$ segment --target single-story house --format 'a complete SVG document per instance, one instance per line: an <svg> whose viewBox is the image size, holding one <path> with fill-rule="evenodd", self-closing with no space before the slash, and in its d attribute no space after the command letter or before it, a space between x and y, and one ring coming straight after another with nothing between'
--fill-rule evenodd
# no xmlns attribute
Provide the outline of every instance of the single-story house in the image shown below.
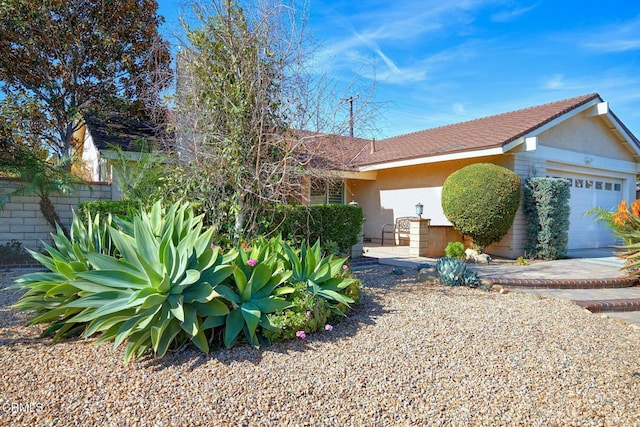
<svg viewBox="0 0 640 427"><path fill-rule="evenodd" d="M523 179L536 176L563 177L571 183L569 249L596 248L616 244L614 235L602 224L583 214L592 207L614 209L622 199L635 200L637 175L640 163L640 142L610 109L608 103L595 93L506 113L375 141L337 136L326 136L316 155L335 165L332 173L344 183L341 196L335 186L326 188L324 200L341 197L344 203L355 201L363 208L366 218L363 232L365 241L380 239L382 225L394 222L397 217L415 216L415 205L420 202L424 205L423 218L429 218L434 227L452 227L442 211L440 198L444 181L452 173L469 164L484 162L497 164L514 171ZM520 208L511 230L500 242L489 247L487 253L514 258L525 254L527 220ZM310 202L320 202L323 195L318 190L310 195Z"/></svg>

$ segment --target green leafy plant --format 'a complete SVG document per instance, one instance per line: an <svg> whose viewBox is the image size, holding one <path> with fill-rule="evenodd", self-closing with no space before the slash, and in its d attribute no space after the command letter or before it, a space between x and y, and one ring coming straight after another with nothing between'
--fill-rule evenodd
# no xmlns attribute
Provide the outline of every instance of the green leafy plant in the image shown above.
<svg viewBox="0 0 640 427"><path fill-rule="evenodd" d="M67 305L78 299L83 292L82 288L74 285L73 281L78 279L78 274L89 271L91 267L86 254L90 252L108 255L113 255L115 249L112 244L108 230L111 224L111 216L103 217L96 215L93 219L87 217L87 226L74 214L69 238L59 226L56 234L51 235L55 247L43 243L45 254L27 250L32 257L50 271L25 274L17 279L15 287L28 290L15 305L18 309L34 311L37 315L29 324L50 323L49 327L42 334L46 336L53 335L54 340L64 338L81 333L85 323L69 320L82 309Z"/></svg>
<svg viewBox="0 0 640 427"><path fill-rule="evenodd" d="M289 308L268 315L269 322L278 329L266 329L261 332L270 342L280 342L289 339L295 339L297 331L303 331L306 333L316 332L324 330L327 323L332 314L331 308L325 299L317 295L310 294L305 283L299 282L292 286L293 290L286 298L292 303Z"/></svg>
<svg viewBox="0 0 640 427"><path fill-rule="evenodd" d="M278 233L286 237L288 241L293 241L296 245L300 245L304 242L313 242L319 239L326 252L335 254L342 253L349 253L350 248L357 243L362 231L362 226L364 222L364 215L361 207L346 205L317 205L309 206L279 205L273 208L271 215L260 224L260 232L264 234Z"/></svg>
<svg viewBox="0 0 640 427"><path fill-rule="evenodd" d="M463 243L459 242L449 242L445 249L445 253L446 257L452 258L456 258L461 260L465 260L465 248Z"/></svg>
<svg viewBox="0 0 640 427"><path fill-rule="evenodd" d="M355 279L341 276L347 258L338 258L334 259L332 254L323 258L319 239L313 246L307 247L304 243L299 251L294 251L288 244L284 243L283 248L288 266L292 271L291 279L295 282L301 282L306 283L308 291L314 295L319 295L328 300L348 306L355 301L344 294L342 291L357 280ZM334 311L338 314L345 314L336 308Z"/></svg>
<svg viewBox="0 0 640 427"><path fill-rule="evenodd" d="M225 320L224 343L227 348L234 345L242 331L247 340L254 346L259 346L259 340L257 335L258 325L267 330L278 331L277 327L271 324L266 314L284 310L292 304L281 296L294 291L291 287L285 287L277 288L285 282L291 275L291 271L285 270L279 251L282 241L277 239L268 241L260 237L251 248L238 248L239 256L234 259L233 277L234 281L232 285L221 285L216 289L232 304L232 308Z"/></svg>
<svg viewBox="0 0 640 427"><path fill-rule="evenodd" d="M7 242L3 245L0 245L0 263L5 264L22 264L27 262L31 258L26 250L22 245L20 241L13 239L11 241Z"/></svg>
<svg viewBox="0 0 640 427"><path fill-rule="evenodd" d="M461 234L471 236L479 252L483 252L487 246L502 239L512 226L515 215L520 203L521 193L520 177L510 170L503 167L487 163L480 163L467 166L453 173L446 179L442 191L442 207L447 218Z"/></svg>
<svg viewBox="0 0 640 427"><path fill-rule="evenodd" d="M518 258L517 256L516 262L518 265L522 265L524 266L529 265L529 260L521 256L519 256Z"/></svg>
<svg viewBox="0 0 640 427"><path fill-rule="evenodd" d="M280 238L257 239L250 244L242 244L224 253L212 243L213 229L203 229L202 216L196 216L188 204L175 204L165 209L160 200L148 210L142 209L130 219L97 215L84 224L75 213L69 238L59 229L53 237L54 246L45 245L46 254L31 253L48 271L21 276L12 287L27 290L15 306L22 310L36 311L30 324L49 324L46 333L57 339L80 334L85 337L97 336L97 342L113 341L115 348L124 345L124 358L127 362L141 356L150 349L160 358L169 350L191 343L206 353L212 344L230 347L243 338L256 347L264 341L286 339L291 335L290 329L304 324L305 328L295 330L313 332L331 316L343 316L360 297L360 282L351 277L343 258L323 257L319 244L296 251ZM301 320L299 313L304 308L313 315Z"/></svg>

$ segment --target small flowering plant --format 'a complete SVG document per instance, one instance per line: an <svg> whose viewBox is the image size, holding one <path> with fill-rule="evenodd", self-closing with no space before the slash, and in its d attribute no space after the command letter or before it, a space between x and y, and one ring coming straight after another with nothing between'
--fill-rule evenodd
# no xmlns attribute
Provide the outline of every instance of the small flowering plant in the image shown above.
<svg viewBox="0 0 640 427"><path fill-rule="evenodd" d="M598 220L604 221L623 242L623 246L624 252L619 253L618 256L626 260L626 264L624 268L629 270L633 274L640 276L640 199L636 199L631 205L631 210L623 199L618 206L616 211L612 212L607 211L601 208L592 209L587 213L596 214Z"/></svg>
<svg viewBox="0 0 640 427"><path fill-rule="evenodd" d="M597 219L605 222L624 243L626 245L632 245L640 242L640 199L636 199L631 205L630 210L626 200L622 200L615 211L611 212L598 207L587 212L595 215Z"/></svg>

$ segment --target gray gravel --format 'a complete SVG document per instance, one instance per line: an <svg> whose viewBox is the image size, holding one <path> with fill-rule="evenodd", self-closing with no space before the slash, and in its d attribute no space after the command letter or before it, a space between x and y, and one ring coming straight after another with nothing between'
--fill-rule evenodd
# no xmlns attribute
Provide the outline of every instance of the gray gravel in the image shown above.
<svg viewBox="0 0 640 427"><path fill-rule="evenodd" d="M258 350L243 346L205 356L190 349L167 355L163 360L146 359L124 366L121 351L107 344L96 346L89 340L75 340L54 344L38 337L41 327L24 327L27 316L7 307L18 298L18 292L0 292L0 366L3 373L0 385L0 425L111 426L185 426L189 425L292 426L418 426L423 425L470 426L519 425L538 426L640 426L640 332L614 320L592 315L567 302L521 293L496 294L477 290L443 288L414 283L412 271L396 277L388 267L378 267L356 273L367 282L363 302L347 320L335 326L333 331L310 335L306 341L299 340ZM5 286L13 273L0 273Z"/></svg>

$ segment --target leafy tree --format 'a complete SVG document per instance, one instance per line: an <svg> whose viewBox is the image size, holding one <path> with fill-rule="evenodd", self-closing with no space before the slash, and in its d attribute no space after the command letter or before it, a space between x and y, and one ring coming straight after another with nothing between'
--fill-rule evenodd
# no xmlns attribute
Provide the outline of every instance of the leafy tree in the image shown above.
<svg viewBox="0 0 640 427"><path fill-rule="evenodd" d="M293 40L284 45L283 30L284 17L288 17L287 10L256 9L251 17L234 0L212 1L208 7L193 8L201 27L196 29L185 24L190 48L179 53L178 62L178 80L177 109L180 116L177 128L181 135L180 147L188 162L194 166L200 175L209 176L213 187L208 190L220 202L214 202L215 208L231 213L234 218L233 233L237 238L245 233L255 218L250 218L264 200L284 199L289 192L290 183L287 174L297 171L293 167L297 162L293 154L294 139L288 134L286 107L281 101L286 90L286 74L293 61L292 54Z"/></svg>
<svg viewBox="0 0 640 427"><path fill-rule="evenodd" d="M8 136L5 129L4 136L0 137L0 151L4 154L0 155L0 172L19 179L18 187L12 192L0 194L0 211L12 196L35 194L39 197L39 208L44 217L54 230L58 225L65 235L69 233L61 221L49 196L54 193L68 194L80 180L68 172L71 161L71 157L65 157L61 159L46 159L46 152L33 149L27 145L14 143Z"/></svg>
<svg viewBox="0 0 640 427"><path fill-rule="evenodd" d="M193 7L193 18L185 24L187 41L177 57L176 113L177 149L181 159L179 179L181 184L171 186L189 194L189 199L201 202L210 221L224 234L233 235L236 239L257 233L259 220L274 212L271 207L297 199L305 188L305 179L313 174L322 141L322 133L340 134L348 130L348 122L336 120L336 110L344 110L331 83L322 78L312 79L311 45L304 26L305 14L289 0L270 0L262 2L247 2L232 0L210 0L206 5ZM307 129L315 132L298 132L293 129ZM355 120L367 117L363 112ZM363 93L362 100L370 99Z"/></svg>
<svg viewBox="0 0 640 427"><path fill-rule="evenodd" d="M23 116L14 125L19 126L22 121L39 124L31 127L32 143L43 143L60 158L71 155L73 133L83 125L83 116L90 111L126 109L132 112L143 112L159 104L159 92L166 84L165 77L170 61L167 45L158 34L158 26L163 20L157 13L157 2L153 0L122 0L114 1L92 0L3 0L0 5L0 88L8 101L25 102L36 108L23 111Z"/></svg>

